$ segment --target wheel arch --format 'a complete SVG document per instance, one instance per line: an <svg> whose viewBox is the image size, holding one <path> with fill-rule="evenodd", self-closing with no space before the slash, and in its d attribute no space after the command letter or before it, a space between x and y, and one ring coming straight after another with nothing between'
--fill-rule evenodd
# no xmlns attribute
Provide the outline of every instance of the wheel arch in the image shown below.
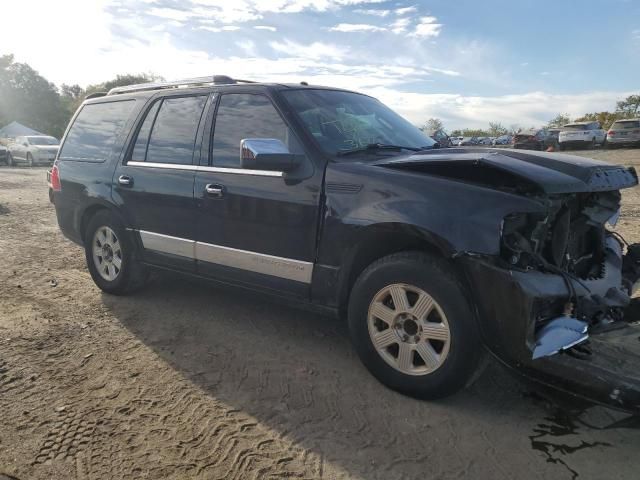
<svg viewBox="0 0 640 480"><path fill-rule="evenodd" d="M78 229L83 245L85 241L86 230L92 218L100 211L107 211L116 216L124 225L124 219L113 206L106 203L93 203L82 210L79 216L78 223Z"/></svg>
<svg viewBox="0 0 640 480"><path fill-rule="evenodd" d="M349 301L349 297L353 286L360 274L372 263L388 255L405 251L420 251L444 259L450 259L454 252L453 247L441 237L431 232L412 225L397 223L384 223L367 226L361 231L357 240L351 248L345 253L340 274L338 294L338 304L340 312L345 312Z"/></svg>

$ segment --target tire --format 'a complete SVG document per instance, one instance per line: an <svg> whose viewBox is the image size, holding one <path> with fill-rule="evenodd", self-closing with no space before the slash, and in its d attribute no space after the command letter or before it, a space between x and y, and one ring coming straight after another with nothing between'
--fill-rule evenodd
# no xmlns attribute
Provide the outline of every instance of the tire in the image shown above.
<svg viewBox="0 0 640 480"><path fill-rule="evenodd" d="M384 385L403 394L424 399L436 399L451 395L471 383L484 352L478 336L474 316L458 282L445 262L421 252L403 252L385 257L373 263L359 276L352 289L349 301L348 320L351 339L363 364ZM408 308L396 307L393 298L405 299ZM378 346L374 346L374 336L378 341ZM415 315L404 313L411 310Z"/></svg>
<svg viewBox="0 0 640 480"><path fill-rule="evenodd" d="M7 155L6 162L8 166L12 166L14 165L13 158L10 152L7 152Z"/></svg>
<svg viewBox="0 0 640 480"><path fill-rule="evenodd" d="M100 210L90 220L85 233L85 254L88 268L94 283L102 290L113 295L123 295L131 293L143 287L148 277L148 273L145 267L139 263L135 245L128 236L122 223L110 212L106 210ZM101 250L101 254L96 253Z"/></svg>
<svg viewBox="0 0 640 480"><path fill-rule="evenodd" d="M27 153L27 158L26 156L27 164L29 167L33 167L34 165L33 158L31 154L29 153Z"/></svg>
<svg viewBox="0 0 640 480"><path fill-rule="evenodd" d="M591 150L595 149L596 145L596 140L594 136L589 144L588 149Z"/></svg>

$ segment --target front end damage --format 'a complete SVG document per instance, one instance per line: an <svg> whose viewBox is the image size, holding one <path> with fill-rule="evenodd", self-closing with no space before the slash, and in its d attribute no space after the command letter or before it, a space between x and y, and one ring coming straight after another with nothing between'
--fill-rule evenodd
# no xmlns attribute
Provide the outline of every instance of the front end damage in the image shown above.
<svg viewBox="0 0 640 480"><path fill-rule="evenodd" d="M620 194L618 190L549 195L546 199L546 211L539 213L510 214L504 219L501 230L500 256L460 255L473 288L485 342L496 356L525 374L546 384L594 401L630 411L640 411L640 327L633 324L638 319L629 314L632 295L640 274L640 245L628 245L618 234L609 230L607 226L616 224L620 206Z"/></svg>

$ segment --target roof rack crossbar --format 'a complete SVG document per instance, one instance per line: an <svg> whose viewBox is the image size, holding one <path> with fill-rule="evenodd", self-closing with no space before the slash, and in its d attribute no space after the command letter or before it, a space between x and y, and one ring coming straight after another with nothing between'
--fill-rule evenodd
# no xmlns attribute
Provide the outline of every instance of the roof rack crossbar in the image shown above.
<svg viewBox="0 0 640 480"><path fill-rule="evenodd" d="M200 86L228 84L243 83L256 83L246 80L234 79L225 75L214 75L212 76L198 77L166 82L154 82L138 84L112 88L107 95L111 95L118 94L174 88Z"/></svg>

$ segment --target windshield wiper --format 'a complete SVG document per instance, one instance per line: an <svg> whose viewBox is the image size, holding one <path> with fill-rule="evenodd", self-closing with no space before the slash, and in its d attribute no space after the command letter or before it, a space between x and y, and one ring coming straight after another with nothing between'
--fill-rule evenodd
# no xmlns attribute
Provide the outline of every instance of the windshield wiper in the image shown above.
<svg viewBox="0 0 640 480"><path fill-rule="evenodd" d="M352 154L366 152L372 152L382 150L408 150L416 152L424 150L429 147L412 147L399 145L376 143L372 143L365 146L352 149L348 150L338 151L335 155L342 156L350 155Z"/></svg>

